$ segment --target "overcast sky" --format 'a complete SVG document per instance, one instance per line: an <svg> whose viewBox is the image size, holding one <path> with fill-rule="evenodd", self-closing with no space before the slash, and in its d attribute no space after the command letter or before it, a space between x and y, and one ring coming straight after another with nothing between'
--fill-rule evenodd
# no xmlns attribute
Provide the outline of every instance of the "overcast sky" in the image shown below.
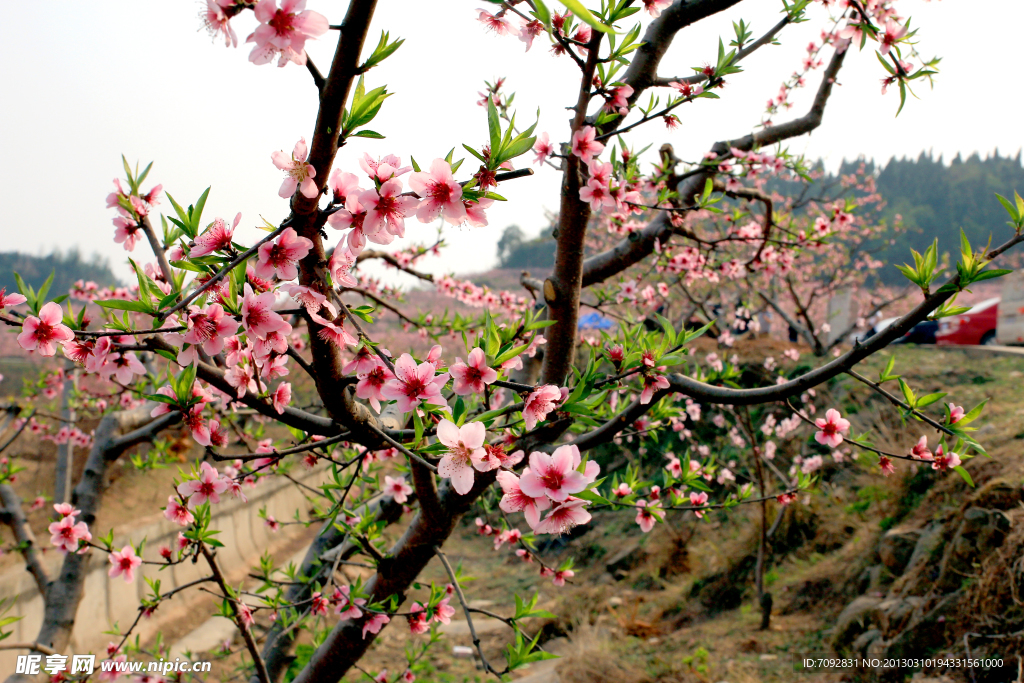
<svg viewBox="0 0 1024 683"><path fill-rule="evenodd" d="M311 137L316 111L316 92L304 67L255 66L247 61L249 46L227 49L201 29L200 3L115 0L68 2L7 3L0 27L0 88L4 102L0 122L0 214L3 251L45 252L72 247L109 257L119 276L127 276L123 248L113 243L112 211L103 206L113 178L122 175L120 156L155 164L147 186L159 181L181 203L193 201L207 185L213 185L205 217L232 217L241 210L249 235L261 215L275 224L287 214L287 203L276 195L282 176L269 160L272 150L290 150L299 136ZM1018 27L1024 24L1024 4L1018 0L990 0L986 2L901 0L898 7L918 25L921 53L944 58L934 90L922 83L897 119L898 94L880 95L881 68L870 50L850 55L819 131L790 143L791 149L836 165L842 158L912 156L929 149L945 155L1017 151L1021 146ZM371 31L371 48L382 29L407 40L398 52L367 76L368 88L387 84L392 93L372 127L388 139L352 141L339 156L335 166L359 173L355 158L362 153L412 155L422 164L465 142L478 148L487 137L484 110L475 104L484 79L505 76L508 90L515 91L520 121L531 120L540 106L540 130L559 141L567 138L567 106L575 101L577 69L568 58L552 58L540 38L528 54L519 40L486 34L476 19L478 1L380 0ZM680 111L683 126L670 133L657 121L639 129L634 144L672 142L681 158L697 159L716 140L745 134L759 121L765 102L799 64L809 41L818 37L824 14L816 5L810 22L785 29L781 46L764 48L744 64L745 72L730 78L720 101L703 100ZM495 265L495 244L504 226L515 222L531 235L545 227L544 211L557 208L558 175L547 168L531 178L506 183L499 191L510 200L491 209L489 228L448 230L450 249L428 269L466 273ZM719 36L731 37L731 22L743 17L758 35L779 19L780 0L750 0L678 34L659 75L688 75L691 67L714 58ZM337 34L333 32L306 45L315 62L327 70ZM340 24L347 2L309 0L309 7ZM802 115L817 83L814 76L790 116ZM248 12L234 22L243 41L256 22ZM409 238L427 240L434 229L412 221Z"/></svg>

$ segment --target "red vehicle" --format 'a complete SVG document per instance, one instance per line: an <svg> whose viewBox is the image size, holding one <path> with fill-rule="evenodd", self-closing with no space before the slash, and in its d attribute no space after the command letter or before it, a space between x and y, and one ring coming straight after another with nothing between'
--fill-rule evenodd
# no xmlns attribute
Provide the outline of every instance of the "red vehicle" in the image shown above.
<svg viewBox="0 0 1024 683"><path fill-rule="evenodd" d="M981 302L962 314L945 318L940 320L936 338L936 345L988 345L996 343L996 332L1000 299L996 297Z"/></svg>

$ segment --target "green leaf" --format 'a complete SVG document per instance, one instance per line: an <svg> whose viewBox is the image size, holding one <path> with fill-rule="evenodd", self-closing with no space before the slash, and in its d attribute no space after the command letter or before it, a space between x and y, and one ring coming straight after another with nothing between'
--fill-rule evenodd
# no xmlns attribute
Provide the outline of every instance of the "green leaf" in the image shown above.
<svg viewBox="0 0 1024 683"><path fill-rule="evenodd" d="M150 171L154 162L150 162L146 167L139 175L136 181L139 186L144 182Z"/></svg>
<svg viewBox="0 0 1024 683"><path fill-rule="evenodd" d="M362 306L351 308L349 309L352 314L356 315L368 323L373 323L373 319L371 315L376 309L368 305L362 305Z"/></svg>
<svg viewBox="0 0 1024 683"><path fill-rule="evenodd" d="M506 361L520 354L528 348L529 344L526 344L510 348L498 356L492 363L493 366L499 366Z"/></svg>
<svg viewBox="0 0 1024 683"><path fill-rule="evenodd" d="M480 161L486 165L487 161L483 155L467 145L463 143L463 147L476 158Z"/></svg>
<svg viewBox="0 0 1024 683"><path fill-rule="evenodd" d="M560 0L575 16L595 29L604 33L616 33L612 28L602 23L578 0Z"/></svg>
<svg viewBox="0 0 1024 683"><path fill-rule="evenodd" d="M948 394L946 393L934 393L921 397L915 407L919 409L932 404L940 400Z"/></svg>
<svg viewBox="0 0 1024 683"><path fill-rule="evenodd" d="M392 54L404 43L404 39L400 39L388 44L389 34L383 31L381 37L373 53L362 66L360 70L365 71L377 65Z"/></svg>
<svg viewBox="0 0 1024 683"><path fill-rule="evenodd" d="M955 423L959 428L972 422L980 416L985 406L987 405L988 399L985 399L971 410L965 414L962 418Z"/></svg>
<svg viewBox="0 0 1024 683"><path fill-rule="evenodd" d="M424 431L424 426L417 410L412 410L415 433L415 444L419 444L422 440Z"/></svg>
<svg viewBox="0 0 1024 683"><path fill-rule="evenodd" d="M374 131L366 129L364 129L350 135L350 137L359 137L377 139L386 139L383 135Z"/></svg>
<svg viewBox="0 0 1024 683"><path fill-rule="evenodd" d="M502 150L501 159L502 163L515 158L531 150L536 142L536 137L529 137L527 138L518 138L512 141L507 147Z"/></svg>
<svg viewBox="0 0 1024 683"><path fill-rule="evenodd" d="M176 268L193 272L205 274L207 270L189 261L182 260L180 261L170 261L169 264Z"/></svg>
<svg viewBox="0 0 1024 683"><path fill-rule="evenodd" d="M974 483L970 475L963 466L957 466L953 468L964 480L971 488L975 487Z"/></svg>
<svg viewBox="0 0 1024 683"><path fill-rule="evenodd" d="M533 0L533 4L535 9L534 13L538 20L542 22L549 32L551 29L551 12L542 0Z"/></svg>
<svg viewBox="0 0 1024 683"><path fill-rule="evenodd" d="M890 357L884 370L879 374L879 383L884 383L885 381L889 381L893 379L897 379L899 376L892 374L896 359L894 354L890 356Z"/></svg>
<svg viewBox="0 0 1024 683"><path fill-rule="evenodd" d="M127 179L133 190L137 187L133 176L131 168L126 159L124 155L122 154L123 167L125 171Z"/></svg>
<svg viewBox="0 0 1024 683"><path fill-rule="evenodd" d="M29 306L34 310L37 309L36 305L37 297L32 287L26 284L18 272L15 272L14 275L18 291L28 299Z"/></svg>
<svg viewBox="0 0 1024 683"><path fill-rule="evenodd" d="M210 191L211 187L207 187L197 201L192 212L192 221L191 226L195 234L198 234L202 213Z"/></svg>
<svg viewBox="0 0 1024 683"><path fill-rule="evenodd" d="M501 132L500 123L495 105L494 104L492 98L488 97L487 113L490 148L491 159L500 153L501 141Z"/></svg>
<svg viewBox="0 0 1024 683"><path fill-rule="evenodd" d="M53 278L54 280L55 270L51 270L51 273L45 281L40 287L37 294L37 301L44 302L47 294L52 284Z"/></svg>
<svg viewBox="0 0 1024 683"><path fill-rule="evenodd" d="M1020 217L1016 207L1004 197L996 193L997 198L1003 206L1014 222L1019 221Z"/></svg>
<svg viewBox="0 0 1024 683"><path fill-rule="evenodd" d="M901 377L898 381L906 402L911 408L916 407L916 401L915 394L906 382Z"/></svg>
<svg viewBox="0 0 1024 683"><path fill-rule="evenodd" d="M111 309L132 311L139 312L146 312L150 311L150 307L140 301L126 301L117 299L109 300L95 301L95 303L105 308Z"/></svg>
<svg viewBox="0 0 1024 683"><path fill-rule="evenodd" d="M572 495L585 500L597 503L606 504L611 504L609 501L593 489L587 489Z"/></svg>
<svg viewBox="0 0 1024 683"><path fill-rule="evenodd" d="M164 349L156 349L155 352L168 360L176 362L176 354L168 350Z"/></svg>
<svg viewBox="0 0 1024 683"><path fill-rule="evenodd" d="M990 279L994 279L1013 272L1013 269L995 269L991 270L980 271L972 280L972 283L978 282Z"/></svg>

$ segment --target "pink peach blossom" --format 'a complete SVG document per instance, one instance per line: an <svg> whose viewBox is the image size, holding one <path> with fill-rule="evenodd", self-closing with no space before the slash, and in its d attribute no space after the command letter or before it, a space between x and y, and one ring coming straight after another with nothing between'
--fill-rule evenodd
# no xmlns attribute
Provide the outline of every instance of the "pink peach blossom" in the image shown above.
<svg viewBox="0 0 1024 683"><path fill-rule="evenodd" d="M843 435L850 429L850 422L842 417L838 411L834 409L830 409L826 411L825 418L816 418L815 423L819 429L815 434L815 440L819 443L836 449L843 440Z"/></svg>
<svg viewBox="0 0 1024 683"><path fill-rule="evenodd" d="M572 141L572 153L587 163L602 152L604 148L603 144L595 140L596 134L596 130L591 126L584 126L582 129L578 130L573 134Z"/></svg>
<svg viewBox="0 0 1024 683"><path fill-rule="evenodd" d="M168 504L164 512L165 518L175 522L181 526L186 526L194 522L194 517L190 511L186 507L182 505L174 495L168 497Z"/></svg>
<svg viewBox="0 0 1024 683"><path fill-rule="evenodd" d="M62 518L70 516L76 516L82 513L80 510L74 508L74 506L69 503L60 503L53 506L54 509Z"/></svg>
<svg viewBox="0 0 1024 683"><path fill-rule="evenodd" d="M406 483L405 477L392 478L391 476L385 476L385 480L383 492L391 494L395 502L399 504L405 504L409 497L413 492L412 487Z"/></svg>
<svg viewBox="0 0 1024 683"><path fill-rule="evenodd" d="M952 451L946 454L941 443L937 448L934 454L934 459L932 463L933 470L946 471L961 465L961 459L958 454Z"/></svg>
<svg viewBox="0 0 1024 683"><path fill-rule="evenodd" d="M581 492L595 479L599 469L596 463L588 462L587 474L576 471L581 462L578 448L573 445L562 445L550 455L542 452L533 452L529 458L530 467L528 472L524 472L519 483L522 493L535 498L546 496L556 502L563 502L572 494Z"/></svg>
<svg viewBox="0 0 1024 683"><path fill-rule="evenodd" d="M402 184L400 180L394 179L384 182L378 190L372 189L364 191L359 198L359 203L367 209L363 224L364 233L368 236L374 235L384 230L397 237L404 237L405 233L404 220L420 203L416 198L409 196L402 196Z"/></svg>
<svg viewBox="0 0 1024 683"><path fill-rule="evenodd" d="M18 293L6 294L6 287L0 289L0 312L6 307L19 305L27 301L26 297Z"/></svg>
<svg viewBox="0 0 1024 683"><path fill-rule="evenodd" d="M188 500L189 510L208 502L215 504L220 502L220 494L228 490L228 484L209 463L203 462L197 479L186 481L178 485L177 492Z"/></svg>
<svg viewBox="0 0 1024 683"><path fill-rule="evenodd" d="M308 149L304 138L300 138L293 149L290 157L280 150L272 153L272 161L277 168L285 172L286 176L279 190L279 196L283 198L289 198L293 196L297 189L306 197L312 199L318 197L319 191L313 179L317 173L315 167L306 162ZM273 0L261 0L261 4L265 2L273 2Z"/></svg>
<svg viewBox="0 0 1024 683"><path fill-rule="evenodd" d="M587 501L574 498L570 498L551 511L548 515L534 530L537 534L564 534L574 527L590 521L592 515L583 508L587 505Z"/></svg>
<svg viewBox="0 0 1024 683"><path fill-rule="evenodd" d="M435 365L428 362L417 364L409 354L403 354L395 364L395 377L387 382L381 390L381 395L387 399L397 401L397 407L400 412L407 413L422 402L438 406L448 406L440 391L449 378L448 372L435 376Z"/></svg>
<svg viewBox="0 0 1024 683"><path fill-rule="evenodd" d="M540 522L540 512L549 509L551 505L550 499L545 495L537 497L532 497L522 492L520 485L520 478L510 471L499 471L496 476L504 494L499 504L502 510L509 513L522 511L527 522L533 530ZM529 472L529 468L523 471L524 475Z"/></svg>
<svg viewBox="0 0 1024 683"><path fill-rule="evenodd" d="M230 18L224 13L224 8L233 4L233 0L206 0L206 9L202 14L203 22L209 33L215 37L219 34L224 34L225 47L237 47L237 36L230 24Z"/></svg>
<svg viewBox="0 0 1024 683"><path fill-rule="evenodd" d="M116 551L110 553L109 560L112 565L108 572L108 576L112 578L123 576L125 582L130 583L134 581L134 572L142 563L142 559L135 554L134 548L130 545L125 545L120 552Z"/></svg>
<svg viewBox="0 0 1024 683"><path fill-rule="evenodd" d="M273 292L268 292L258 295L254 293L250 283L245 283L244 288L243 304L241 311L242 323L245 327L247 333L262 339L267 339L266 335L288 328L290 332L290 326L280 315L272 310L276 299Z"/></svg>
<svg viewBox="0 0 1024 683"><path fill-rule="evenodd" d="M653 528L657 522L662 520L664 514L660 509L660 504L656 501L649 503L642 499L637 501L638 510L635 521L640 527L643 533L649 533Z"/></svg>
<svg viewBox="0 0 1024 683"><path fill-rule="evenodd" d="M544 132L537 136L533 150L536 155L533 163L541 164L553 153L554 147L550 140L547 132Z"/></svg>
<svg viewBox="0 0 1024 683"><path fill-rule="evenodd" d="M504 10L492 15L488 10L478 9L478 19L489 31L493 31L497 36L518 36L521 30L506 16Z"/></svg>
<svg viewBox="0 0 1024 683"><path fill-rule="evenodd" d="M339 245L334 251L329 261L328 266L332 278L336 284L345 287L356 287L358 283L350 273L351 268L356 264L356 255L347 247L342 247Z"/></svg>
<svg viewBox="0 0 1024 683"><path fill-rule="evenodd" d="M416 213L419 222L430 223L442 214L446 221L456 226L466 219L465 208L461 201L462 187L454 181L450 165L444 159L433 159L429 172L415 172L410 175L409 185L422 199Z"/></svg>
<svg viewBox="0 0 1024 683"><path fill-rule="evenodd" d="M644 9L648 11L651 16L656 18L660 16L661 12L672 4L672 0L643 0Z"/></svg>
<svg viewBox="0 0 1024 683"><path fill-rule="evenodd" d="M393 155L387 155L376 160L365 152L358 162L363 171L371 178L384 183L392 179L405 174L412 170L411 166L402 166L400 157ZM345 192L343 196L348 196L351 191ZM353 174L351 178L356 178ZM344 180L344 178L339 178L339 180Z"/></svg>
<svg viewBox="0 0 1024 683"><path fill-rule="evenodd" d="M304 237L300 237L293 228L288 228L274 241L265 243L259 247L257 264L254 269L256 275L261 278L268 279L276 274L282 281L294 280L298 274L296 266L297 262L306 256L313 247L312 241Z"/></svg>
<svg viewBox="0 0 1024 683"><path fill-rule="evenodd" d="M86 522L75 523L75 515L67 515L60 520L49 525L48 530L51 534L51 543L63 552L74 552L78 550L80 540L87 541L92 540Z"/></svg>
<svg viewBox="0 0 1024 683"><path fill-rule="evenodd" d="M380 401L388 400L380 393L387 381L393 378L392 374L379 358L374 357L375 364L369 372L358 374L358 381L356 387L356 396L369 402L376 412L380 413Z"/></svg>
<svg viewBox="0 0 1024 683"><path fill-rule="evenodd" d="M668 389L670 384L667 378L661 375L655 374L643 374L643 389L640 396L640 404L645 405L650 403L656 391Z"/></svg>
<svg viewBox="0 0 1024 683"><path fill-rule="evenodd" d="M189 258L195 258L208 255L220 250L227 250L232 246L233 233L241 219L241 213L237 213L231 228L222 218L216 218L207 230L196 238L189 250Z"/></svg>
<svg viewBox="0 0 1024 683"><path fill-rule="evenodd" d="M481 422L471 422L459 427L447 419L442 419L437 426L437 436L439 441L449 449L438 465L438 475L444 478L450 478L452 487L461 495L467 494L473 486L474 476L474 465L484 457L483 446L486 434L485 425Z"/></svg>
<svg viewBox="0 0 1024 683"><path fill-rule="evenodd" d="M350 596L350 588L347 584L336 588L332 597L332 602L336 603L334 611L338 615L340 621L345 621L351 619L358 619L363 615L363 611L360 607L366 604L366 600L362 598L356 598L353 600Z"/></svg>
<svg viewBox="0 0 1024 683"><path fill-rule="evenodd" d="M56 348L55 343L63 344L74 340L74 334L71 329L62 323L63 313L60 305L54 302L48 302L39 310L39 317L28 315L23 324L22 330L17 339L22 348L31 351L36 351L42 356L55 356Z"/></svg>
<svg viewBox="0 0 1024 683"><path fill-rule="evenodd" d="M545 420L549 413L553 411L562 398L562 393L558 386L551 385L544 385L528 395L522 412L527 430L533 430L537 423Z"/></svg>
<svg viewBox="0 0 1024 683"><path fill-rule="evenodd" d="M115 243L123 243L125 251L133 251L137 241L141 238L142 227L131 216L122 215L114 218L113 223L115 226L115 234L114 239Z"/></svg>
<svg viewBox="0 0 1024 683"><path fill-rule="evenodd" d="M708 499L708 494L705 492L692 492L689 494L690 506L697 508L702 508L706 506ZM706 511L698 509L694 511L695 516L699 519L703 517Z"/></svg>
<svg viewBox="0 0 1024 683"><path fill-rule="evenodd" d="M351 335L344 327L343 321L340 317L334 321L327 320L316 313L311 312L309 315L312 321L321 326L317 334L321 338L341 348L345 346L355 346L359 343L358 339Z"/></svg>
<svg viewBox="0 0 1024 683"><path fill-rule="evenodd" d="M386 614L376 613L371 615L369 619L364 624L362 630L363 639L365 639L368 633L378 634L385 624L389 623L390 619Z"/></svg>
<svg viewBox="0 0 1024 683"><path fill-rule="evenodd" d="M911 455L916 458L923 460L933 460L933 453L928 448L928 441L927 436L921 436L918 442L911 448Z"/></svg>
<svg viewBox="0 0 1024 683"><path fill-rule="evenodd" d="M303 66L306 62L305 43L307 39L317 37L326 33L329 28L329 22L323 15L305 8L306 0L283 0L279 9L276 0L259 0L253 11L260 25L245 41L256 43L248 60L258 65L267 64L274 58L279 56L279 68L290 61Z"/></svg>
<svg viewBox="0 0 1024 683"><path fill-rule="evenodd" d="M450 368L450 372L454 381L453 386L454 393L458 395L467 395L473 393L483 393L486 385L493 383L497 378L497 372L487 365L486 355L481 348L475 347L469 354L467 363L457 357L456 362Z"/></svg>
<svg viewBox="0 0 1024 683"><path fill-rule="evenodd" d="M286 407L291 401L292 395L291 384L283 382L277 386L272 396L272 403L275 410L278 414L283 414Z"/></svg>

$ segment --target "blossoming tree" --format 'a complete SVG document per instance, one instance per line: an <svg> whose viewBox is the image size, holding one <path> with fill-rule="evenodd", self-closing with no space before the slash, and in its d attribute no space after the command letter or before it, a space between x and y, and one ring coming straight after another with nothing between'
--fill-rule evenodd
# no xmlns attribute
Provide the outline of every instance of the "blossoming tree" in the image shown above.
<svg viewBox="0 0 1024 683"><path fill-rule="evenodd" d="M94 434L63 434L90 449L84 473L67 500L58 501L49 532L65 556L59 576L47 575L12 483L16 468L5 460L0 473L6 520L46 602L45 616L34 646L60 651L68 645L89 559L106 556L111 576L133 581L145 561L163 566L202 560L208 575L167 592L152 581L139 620L179 591L211 584L243 636L247 669L258 683L281 680L298 633L313 632L317 646L294 679L302 683L337 681L354 667L386 625L429 635L462 608L467 622L494 614L472 609L443 549L463 515L477 510L480 531L561 586L574 575L570 565L548 566L536 551L535 539L588 523L596 509L628 513L644 533L673 513L697 516L751 502L761 507L763 560L769 501L784 508L808 485L821 459L794 460L787 474L773 463L781 438L809 438L832 450L847 446L873 453L885 474L899 458L965 474L960 461L981 449L967 427L982 411L948 404L940 417L923 411L943 396L917 396L901 379L902 399L881 385L898 380L891 363L876 382L853 369L928 316L949 315L959 290L1003 272L985 266L1024 238L1024 201L1005 202L1016 233L1006 244L977 251L966 243L955 275L940 285L934 249L903 270L922 296L912 310L883 332L809 371L785 373L774 361L746 388L734 359L690 356L690 344L708 328L687 325L694 316L711 324L706 291L733 287L788 317L800 316L807 340L822 346L800 287L823 273L879 267L850 245L882 229L857 222L858 200L833 198L807 211L765 188L767 178L807 173L779 144L819 127L843 62L859 50L877 51L886 87L898 87L902 104L911 83L934 73L928 62L915 65L914 35L892 1L784 2L779 22L758 38L741 21L732 40L689 76L662 74L661 62L678 32L734 5L739 0L608 0L590 9L578 1L507 0L478 11L483 29L576 63L580 74L567 128L543 133L520 128L498 81L484 95L488 144L452 140L453 151L422 165L384 148L380 157L347 158L340 151L349 138L382 138L369 127L389 93L367 84L403 44L385 33L371 51L364 46L376 0L352 0L339 25L297 0L207 0L206 24L230 46L237 46L236 25L253 21L251 63L305 68L319 93L319 110L309 136L269 159L285 175L279 193L292 212L254 245L238 244L233 235L241 220L204 217L205 194L185 207L159 186L143 189L151 168L130 168L106 201L116 213L114 239L135 255L149 247L152 263L132 262L136 286L104 293L85 285L51 302L47 287L0 294L0 315L26 351L52 357L59 348L77 367L40 382L44 397L71 374L121 395L117 407L82 388L81 408L103 416ZM544 281L523 275L524 293L496 292L418 270L415 263L441 246L404 244L406 220L483 228L503 182L525 182L532 170L513 167L526 154L562 174L555 266ZM284 582L269 559L259 566L266 585L256 594L228 582L218 560L211 510L298 462L327 471L328 483L313 494L313 515L299 511L299 521L321 525L297 573ZM793 23L821 17L822 37L770 104L757 131L713 143L704 158L685 164L667 146L653 159L628 146L628 134L640 126L680 126L682 112L708 98L727 98L726 78ZM111 463L180 421L206 457L169 490L164 516L182 527L178 543L151 562L93 529ZM815 419L815 387L845 373L872 387L928 432L907 454L877 448L832 406ZM359 266L380 260L482 310L477 316L435 318L400 310ZM621 449L662 431L674 444L652 468L603 473L593 452ZM538 613L536 601L516 597L505 664L480 660L497 677L545 656L519 622ZM384 312L439 342L424 355L387 350L366 330ZM792 91L822 70L813 105L804 116L778 122ZM600 336L578 334L581 305L600 309L621 323ZM308 39L338 40L326 74L315 66L303 49ZM432 635L395 667L401 680L412 681ZM292 385L301 374L316 388L314 406L294 406ZM450 581L417 588L420 572L436 557ZM348 583L337 567L357 555L366 579ZM262 438L266 421L287 427L291 442ZM113 656L122 656L138 620L123 627ZM786 306L777 302L779 276L791 275ZM702 410L714 412L713 433L703 429ZM744 459L731 465L720 457L727 447ZM39 424L24 414L14 434ZM155 210L165 199L172 210L157 222ZM850 181L870 196L869 178Z"/></svg>

